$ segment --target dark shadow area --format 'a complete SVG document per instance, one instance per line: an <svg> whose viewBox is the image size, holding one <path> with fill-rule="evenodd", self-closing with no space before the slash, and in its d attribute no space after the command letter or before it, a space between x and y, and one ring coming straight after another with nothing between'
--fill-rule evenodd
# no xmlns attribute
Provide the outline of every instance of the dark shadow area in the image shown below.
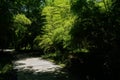
<svg viewBox="0 0 120 80"><path fill-rule="evenodd" d="M68 76L65 72L40 72L36 73L31 71L26 71L28 70L24 71L20 71L16 74L18 75L17 80L70 80Z"/></svg>
<svg viewBox="0 0 120 80"><path fill-rule="evenodd" d="M39 56L43 55L43 51L41 50L17 50L14 52L15 58L15 60L21 59L29 57L41 57Z"/></svg>
<svg viewBox="0 0 120 80"><path fill-rule="evenodd" d="M16 77L16 72L17 71L13 70L13 66L12 61L14 58L12 54L10 52L6 51L5 52L1 51L0 54L0 80L16 80L17 76Z"/></svg>
<svg viewBox="0 0 120 80"><path fill-rule="evenodd" d="M120 64L118 58L113 57L115 56L106 55L99 53L88 53L90 54L86 53L88 54L84 53L78 53L80 54L73 55L73 57L69 59L69 64L67 64L68 71L72 78L73 75L74 79L77 78L76 80L119 80L120 78Z"/></svg>

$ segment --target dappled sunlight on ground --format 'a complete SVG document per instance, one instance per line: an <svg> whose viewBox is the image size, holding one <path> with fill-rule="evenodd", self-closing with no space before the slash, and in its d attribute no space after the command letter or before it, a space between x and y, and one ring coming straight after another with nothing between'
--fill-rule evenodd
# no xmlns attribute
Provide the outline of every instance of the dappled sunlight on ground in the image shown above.
<svg viewBox="0 0 120 80"><path fill-rule="evenodd" d="M38 72L44 72L55 71L57 69L63 68L59 66L54 64L55 63L49 62L51 61L44 60L41 58L37 57L35 58L28 58L21 60L15 61L14 64L14 68L17 69L19 70L17 71L24 70L28 70Z"/></svg>
<svg viewBox="0 0 120 80"><path fill-rule="evenodd" d="M13 63L14 65L14 69L17 70L17 80L71 80L67 78L69 77L68 76L67 73L66 73L62 71L61 72L62 67L51 62L43 59L39 57L33 57L29 58L26 58L14 61Z"/></svg>

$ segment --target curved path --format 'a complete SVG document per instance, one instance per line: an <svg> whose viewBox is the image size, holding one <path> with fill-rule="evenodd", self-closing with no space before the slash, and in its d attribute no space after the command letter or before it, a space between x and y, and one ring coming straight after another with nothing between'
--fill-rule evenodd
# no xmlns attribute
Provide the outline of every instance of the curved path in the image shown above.
<svg viewBox="0 0 120 80"><path fill-rule="evenodd" d="M61 71L62 67L58 65L56 65L53 63L49 61L43 59L39 57L33 57L29 58L26 58L14 61L13 63L14 65L14 69L18 70L17 71L17 80L69 80L67 75L66 73Z"/></svg>
<svg viewBox="0 0 120 80"><path fill-rule="evenodd" d="M18 71L29 70L29 71L40 72L49 72L54 71L58 69L59 69L63 68L59 66L54 64L54 63L51 62L38 57L34 58L28 58L21 60L15 61L14 64L14 66L15 64L14 69L18 69Z"/></svg>

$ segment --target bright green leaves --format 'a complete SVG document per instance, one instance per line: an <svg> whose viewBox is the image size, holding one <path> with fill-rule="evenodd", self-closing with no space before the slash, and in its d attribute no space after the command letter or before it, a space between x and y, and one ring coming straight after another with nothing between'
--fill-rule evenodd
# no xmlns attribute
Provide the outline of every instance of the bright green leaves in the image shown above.
<svg viewBox="0 0 120 80"><path fill-rule="evenodd" d="M14 46L16 47L20 46L18 45L21 44L23 39L24 39L26 34L27 34L28 30L28 27L26 26L31 25L32 22L29 20L31 19L29 19L23 14L18 14L14 16L14 29L13 29L15 33L15 37L14 40L15 38L14 43L15 43Z"/></svg>
<svg viewBox="0 0 120 80"><path fill-rule="evenodd" d="M31 23L31 21L23 14L17 14L14 18L14 22L19 24L26 25L30 25Z"/></svg>
<svg viewBox="0 0 120 80"><path fill-rule="evenodd" d="M70 0L54 0L54 5L57 6L63 7L68 6L70 6Z"/></svg>
<svg viewBox="0 0 120 80"><path fill-rule="evenodd" d="M46 48L53 46L56 48L58 48L60 45L62 48L66 48L68 45L70 38L69 32L73 23L74 19L75 19L70 10L70 1L68 0L55 0L50 4L45 6L43 10L43 15L46 15L46 23L44 27L43 28L44 33L42 37L41 38L40 46L46 50ZM47 5L49 2L49 1L50 0L46 0L48 1Z"/></svg>
<svg viewBox="0 0 120 80"><path fill-rule="evenodd" d="M19 35L24 36L22 35L26 32L27 28L27 25L30 25L31 23L31 21L23 14L17 14L14 18L14 28L16 35L17 35L21 36Z"/></svg>

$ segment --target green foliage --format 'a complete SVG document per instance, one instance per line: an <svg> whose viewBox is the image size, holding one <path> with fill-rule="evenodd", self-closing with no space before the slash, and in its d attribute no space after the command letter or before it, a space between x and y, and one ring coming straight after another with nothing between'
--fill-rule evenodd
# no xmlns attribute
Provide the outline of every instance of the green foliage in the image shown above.
<svg viewBox="0 0 120 80"><path fill-rule="evenodd" d="M1 71L0 69L0 74L4 74L10 71L11 69L12 71L12 65L11 64L7 64L1 69L0 67Z"/></svg>
<svg viewBox="0 0 120 80"><path fill-rule="evenodd" d="M44 32L42 38L41 36L41 41L39 45L45 50L49 49L50 48L54 48L56 50L60 50L60 47L63 48L69 47L68 46L70 38L69 32L71 28L72 24L74 20L74 16L71 14L70 9L70 2L65 0L60 1L56 0L54 0L54 1L50 3L49 0L48 0L46 4L47 4L44 8L42 14L45 15L46 15L46 23L44 27L43 26L43 30Z"/></svg>
<svg viewBox="0 0 120 80"><path fill-rule="evenodd" d="M23 14L17 14L14 18L14 22L18 24L26 25L30 25L31 23L31 21Z"/></svg>
<svg viewBox="0 0 120 80"><path fill-rule="evenodd" d="M23 36L23 35L27 30L27 26L25 25L30 25L31 23L31 22L26 16L22 14L19 14L15 16L14 19L14 26L15 34L18 36ZM19 37L18 39L20 39Z"/></svg>
<svg viewBox="0 0 120 80"><path fill-rule="evenodd" d="M94 49L92 50L98 49L98 51L100 50L104 52L104 51L108 51L113 48L114 42L120 38L118 37L116 36L120 34L115 32L119 32L116 30L119 30L118 24L119 23L115 22L119 20L119 18L115 18L116 13L118 13L118 11L114 12L115 11L111 11L115 8L114 7L112 2L107 0L104 0L98 3L98 2L84 0L82 3L81 0L79 0L74 4L72 6L73 12L78 16L75 21L70 33L72 36L72 42L71 42L73 46L79 49L87 49L89 50ZM80 5L81 4L83 5Z"/></svg>
<svg viewBox="0 0 120 80"><path fill-rule="evenodd" d="M42 32L41 29L42 26L44 21L43 18L45 16L41 16L41 11L44 6L44 0L33 0L35 1L30 0L24 1L26 0L13 0L11 1L7 0L4 0L0 1L0 30L1 30L0 33L0 48L6 48L4 47L8 48L10 46L14 48L15 44L19 44L20 42L22 45L22 42L27 42L27 40L25 38L17 37L18 40L16 41L16 35L21 35L21 37L23 33L23 36L27 36L27 38L29 38L27 45L33 46L33 42L36 36L40 34ZM22 41L21 43L21 39L25 39ZM24 35L24 32L26 32L26 34ZM28 26L30 27L25 27ZM27 29L27 33L26 31ZM14 42L15 40L16 42ZM25 48L25 45L24 46Z"/></svg>
<svg viewBox="0 0 120 80"><path fill-rule="evenodd" d="M27 29L28 27L26 26L31 25L31 21L23 14L16 14L18 15L14 16L14 26L13 30L15 31L15 37L14 35L15 41L14 39L15 43L14 41L15 44L14 45L15 47L19 46L19 48L21 43L24 44L26 44L21 41L26 37L25 34L27 33Z"/></svg>
<svg viewBox="0 0 120 80"><path fill-rule="evenodd" d="M25 1L25 3L23 7L24 8L26 9L22 12L31 20L32 24L28 27L27 35L26 33L27 39L30 39L25 41L27 41L29 46L30 46L30 49L34 49L34 46L36 46L36 44L34 44L35 39L34 41L34 39L43 32L42 31L41 29L44 24L44 20L45 22L44 17L46 17L41 15L42 11L42 9L44 6L44 0L37 0L31 1L33 0L27 0L29 1Z"/></svg>

